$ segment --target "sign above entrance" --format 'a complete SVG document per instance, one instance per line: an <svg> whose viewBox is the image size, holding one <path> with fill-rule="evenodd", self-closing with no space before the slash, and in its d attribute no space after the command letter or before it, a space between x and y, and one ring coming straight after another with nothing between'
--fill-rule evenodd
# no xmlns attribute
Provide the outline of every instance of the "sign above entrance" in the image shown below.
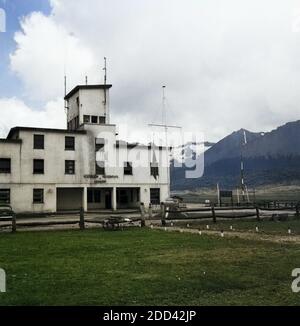
<svg viewBox="0 0 300 326"><path fill-rule="evenodd" d="M100 175L84 175L85 180L86 179L90 179L94 180L94 183L106 183L107 181L107 179L111 179L118 178L118 176L114 175L102 175L104 176Z"/></svg>

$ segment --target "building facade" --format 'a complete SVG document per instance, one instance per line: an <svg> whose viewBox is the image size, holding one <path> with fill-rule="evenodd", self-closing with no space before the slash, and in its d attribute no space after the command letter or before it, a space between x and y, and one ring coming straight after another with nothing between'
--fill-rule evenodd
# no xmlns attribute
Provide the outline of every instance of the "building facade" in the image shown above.
<svg viewBox="0 0 300 326"><path fill-rule="evenodd" d="M83 207L85 211L104 209L114 210L118 209L139 207L140 203L158 205L169 196L169 150L164 147L157 147L150 145L131 144L119 140L116 131L116 125L110 124L109 103L109 90L112 85L86 85L75 87L65 98L67 109L67 129L54 129L19 127L12 128L6 139L0 139L0 204L10 204L15 212L41 212L48 213L79 209Z"/></svg>

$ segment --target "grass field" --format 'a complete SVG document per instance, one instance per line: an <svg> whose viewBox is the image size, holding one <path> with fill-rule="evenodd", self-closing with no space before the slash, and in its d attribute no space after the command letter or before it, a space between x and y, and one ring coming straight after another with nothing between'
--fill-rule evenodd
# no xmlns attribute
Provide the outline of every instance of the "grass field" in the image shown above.
<svg viewBox="0 0 300 326"><path fill-rule="evenodd" d="M300 185L289 185L291 186L283 185L274 185L272 186L259 187L255 189L255 197L254 194L254 189L250 187L249 190L249 198L251 202L258 201L256 202L265 201L296 201L296 202L300 200ZM197 191L177 192L175 190L174 194L177 194L183 198L185 202L190 203L198 203L206 201L204 200L209 200L217 204L218 200L217 192L216 188L202 188ZM236 189L232 189L234 196L234 202L237 203L236 193ZM227 200L228 204L231 200ZM226 201L224 198L223 200L225 203Z"/></svg>
<svg viewBox="0 0 300 326"><path fill-rule="evenodd" d="M100 230L36 232L28 232L13 234L0 234L0 267L5 269L7 274L7 293L0 293L0 305L6 305L292 305L300 303L300 295L291 292L291 271L300 265L300 248L296 245L286 245L256 241L252 241L158 231L147 229L131 229L126 231L108 232Z"/></svg>

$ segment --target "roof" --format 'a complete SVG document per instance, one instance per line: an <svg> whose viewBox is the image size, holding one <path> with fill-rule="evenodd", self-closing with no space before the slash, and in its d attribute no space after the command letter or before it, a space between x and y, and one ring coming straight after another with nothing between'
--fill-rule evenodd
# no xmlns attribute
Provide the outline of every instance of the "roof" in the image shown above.
<svg viewBox="0 0 300 326"><path fill-rule="evenodd" d="M22 140L20 139L0 139L0 143L4 143L15 144L21 144L22 142Z"/></svg>
<svg viewBox="0 0 300 326"><path fill-rule="evenodd" d="M48 132L56 133L75 134L84 134L88 133L84 130L76 130L58 129L44 128L26 127L15 127L11 129L7 137L7 139L11 139L14 134L20 131L24 131L41 132L39 133Z"/></svg>
<svg viewBox="0 0 300 326"><path fill-rule="evenodd" d="M64 99L67 100L71 97L77 92L81 89L89 90L90 89L109 89L113 86L110 84L100 84L96 85L79 85L74 88L66 95Z"/></svg>

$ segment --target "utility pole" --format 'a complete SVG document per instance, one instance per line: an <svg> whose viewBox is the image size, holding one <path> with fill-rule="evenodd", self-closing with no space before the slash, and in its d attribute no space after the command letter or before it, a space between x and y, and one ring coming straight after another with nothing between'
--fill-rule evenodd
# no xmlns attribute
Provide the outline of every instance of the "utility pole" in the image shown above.
<svg viewBox="0 0 300 326"><path fill-rule="evenodd" d="M107 59L108 58L104 57L104 69L103 67L104 73L104 85L108 84L107 83ZM104 104L105 106L107 101L106 94L106 88L104 91Z"/></svg>
<svg viewBox="0 0 300 326"><path fill-rule="evenodd" d="M167 117L166 100L165 89L166 91L166 86L162 86L162 124L149 124L150 127L156 127L163 128L164 130L165 136L166 156L166 163L168 164L167 168L167 172L168 192L168 197L170 197L170 158L169 154L168 137L168 130L171 128L180 129L181 131L182 127L177 126L173 126L167 125Z"/></svg>
<svg viewBox="0 0 300 326"><path fill-rule="evenodd" d="M245 183L244 176L244 161L243 150L247 143L246 131L244 129L243 131L243 141L241 144L241 154L240 165L241 163L240 170L241 168L240 175L241 179L240 181L241 185L240 183L241 188L242 196L243 201L245 201L245 195L247 198L248 203L249 201L249 196L247 187Z"/></svg>

